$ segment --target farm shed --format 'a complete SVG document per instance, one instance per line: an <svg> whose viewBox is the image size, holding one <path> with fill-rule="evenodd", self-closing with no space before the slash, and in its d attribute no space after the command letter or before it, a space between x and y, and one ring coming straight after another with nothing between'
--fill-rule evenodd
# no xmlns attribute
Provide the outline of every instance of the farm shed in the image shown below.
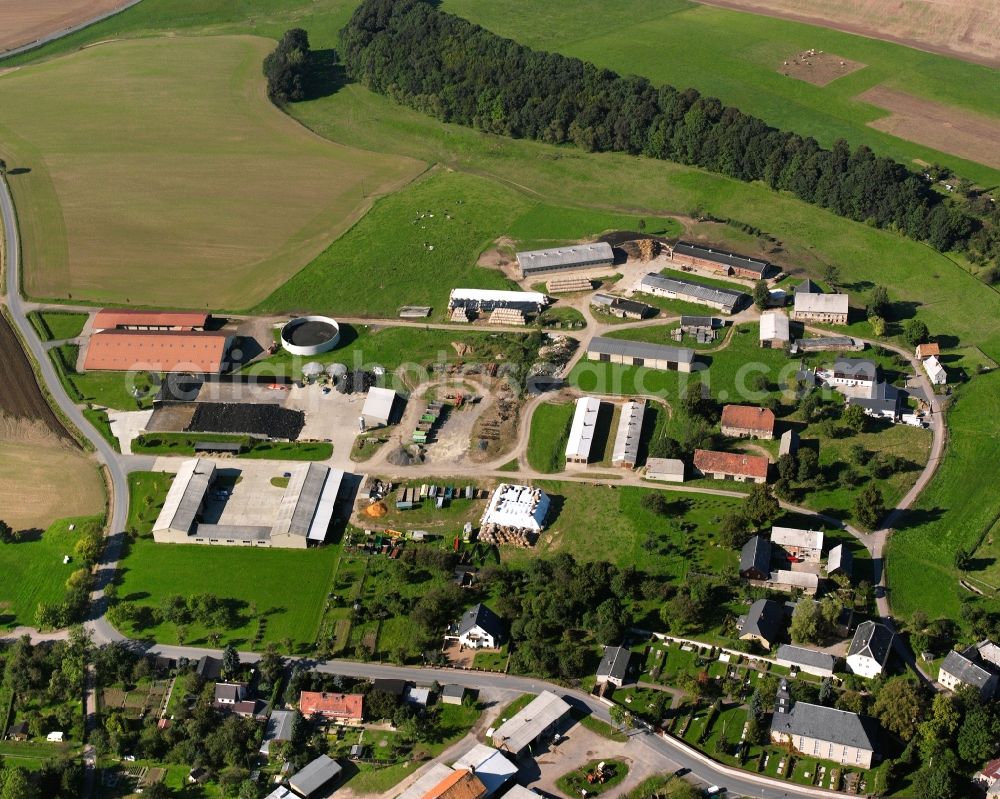
<svg viewBox="0 0 1000 799"><path fill-rule="evenodd" d="M641 366L654 369L685 372L692 372L695 356L694 351L688 348L680 348L662 345L600 337L596 337L590 340L587 353L588 359L598 361L631 366Z"/></svg>
<svg viewBox="0 0 1000 799"><path fill-rule="evenodd" d="M488 313L500 308L507 308L519 310L526 313L537 313L545 307L548 301L547 296L539 292L532 292L501 290L469 289L457 288L452 290L449 301L449 310L462 309L468 311Z"/></svg>
<svg viewBox="0 0 1000 799"><path fill-rule="evenodd" d="M615 259L612 248L606 241L565 247L520 252L516 253L522 279L539 275L577 273L591 273L595 276L605 275Z"/></svg>
<svg viewBox="0 0 1000 799"><path fill-rule="evenodd" d="M565 458L568 463L585 464L589 461L598 416L601 404L599 399L592 397L581 397L576 400L574 416L572 421L565 452Z"/></svg>
<svg viewBox="0 0 1000 799"><path fill-rule="evenodd" d="M637 463L646 404L644 400L626 402L622 407L613 450L612 464L618 467L634 469Z"/></svg>
<svg viewBox="0 0 1000 799"><path fill-rule="evenodd" d="M397 393L391 389L373 386L368 391L362 411L362 417L366 428L372 428L382 426L387 426L390 422Z"/></svg>
<svg viewBox="0 0 1000 799"><path fill-rule="evenodd" d="M493 734L493 744L500 750L509 752L515 757L520 757L531 749L530 747L556 731L560 723L570 714L571 707L564 699L549 691L543 691L523 709L496 729Z"/></svg>
<svg viewBox="0 0 1000 799"><path fill-rule="evenodd" d="M679 240L668 252L668 258L677 263L711 270L724 274L753 279L762 279L773 267L768 261L734 253L721 249L708 247Z"/></svg>
<svg viewBox="0 0 1000 799"><path fill-rule="evenodd" d="M222 373L228 366L227 357L234 337L224 332L194 332L170 330L161 331L108 329L91 335L87 344L84 365L85 371L129 371L133 370L159 372L208 373Z"/></svg>
<svg viewBox="0 0 1000 799"><path fill-rule="evenodd" d="M847 324L849 307L849 296L845 294L823 294L799 292L794 295L794 302L792 318L798 321L809 321L833 324Z"/></svg>
<svg viewBox="0 0 1000 799"><path fill-rule="evenodd" d="M196 312L169 312L132 309L102 309L94 315L92 327L97 331L117 329L139 331L200 331L205 329L211 317L208 313Z"/></svg>
<svg viewBox="0 0 1000 799"><path fill-rule="evenodd" d="M730 315L748 296L745 292L717 287L688 280L651 273L643 277L639 284L637 290L644 293L708 306Z"/></svg>
<svg viewBox="0 0 1000 799"><path fill-rule="evenodd" d="M790 322L788 317L780 311L770 311L762 314L760 319L759 338L761 347L776 349L782 349L790 340Z"/></svg>
<svg viewBox="0 0 1000 799"><path fill-rule="evenodd" d="M684 482L685 476L685 466L684 461L680 459L660 458L648 458L646 462L646 469L645 476L647 479L671 482Z"/></svg>

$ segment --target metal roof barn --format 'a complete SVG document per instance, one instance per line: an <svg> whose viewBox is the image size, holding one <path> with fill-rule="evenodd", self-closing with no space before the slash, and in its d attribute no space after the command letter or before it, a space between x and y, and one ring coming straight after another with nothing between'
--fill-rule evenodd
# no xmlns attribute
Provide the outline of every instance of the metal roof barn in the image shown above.
<svg viewBox="0 0 1000 799"><path fill-rule="evenodd" d="M587 463L591 452L597 419L601 404L599 399L592 397L581 397L576 400L576 405L565 452L566 461L573 463Z"/></svg>

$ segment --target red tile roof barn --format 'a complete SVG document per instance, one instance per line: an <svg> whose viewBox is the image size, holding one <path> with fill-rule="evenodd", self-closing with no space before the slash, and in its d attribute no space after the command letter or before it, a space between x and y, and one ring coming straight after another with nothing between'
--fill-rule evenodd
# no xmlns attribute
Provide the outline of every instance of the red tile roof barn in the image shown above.
<svg viewBox="0 0 1000 799"><path fill-rule="evenodd" d="M93 334L90 338L84 363L84 370L128 371L134 369L141 369L145 371L218 373L222 371L230 337L227 333L217 332L150 331L107 330Z"/></svg>
<svg viewBox="0 0 1000 799"><path fill-rule="evenodd" d="M133 309L102 309L95 314L93 326L97 330L103 330L121 327L141 327L174 328L180 330L192 330L206 327L210 314L201 312L164 312Z"/></svg>
<svg viewBox="0 0 1000 799"><path fill-rule="evenodd" d="M747 430L758 431L772 434L775 426L775 415L771 410L754 406L734 405L726 405L723 409L721 420L721 426Z"/></svg>
<svg viewBox="0 0 1000 799"><path fill-rule="evenodd" d="M421 799L481 799L486 793L486 788L480 779L468 769L460 769L455 771L425 793Z"/></svg>
<svg viewBox="0 0 1000 799"><path fill-rule="evenodd" d="M718 473L735 474L766 479L769 463L767 457L747 455L739 453L726 453L699 449L695 451L693 461L696 468L705 473Z"/></svg>
<svg viewBox="0 0 1000 799"><path fill-rule="evenodd" d="M316 713L329 717L357 720L361 720L363 716L363 695L304 691L300 693L299 708L304 717L308 717Z"/></svg>

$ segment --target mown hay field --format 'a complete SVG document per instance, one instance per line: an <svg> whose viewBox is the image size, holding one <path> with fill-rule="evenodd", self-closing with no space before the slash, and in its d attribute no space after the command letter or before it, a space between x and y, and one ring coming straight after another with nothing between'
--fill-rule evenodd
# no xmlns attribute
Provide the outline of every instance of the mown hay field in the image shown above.
<svg viewBox="0 0 1000 799"><path fill-rule="evenodd" d="M266 39L243 36L122 41L102 45L0 75L0 101L5 113L0 128L0 154L15 173L9 180L19 212L24 256L24 288L30 296L100 302L229 309L253 305L307 263L362 214L375 197L403 186L426 167L411 159L369 152L325 141L288 118L267 99L260 65L274 43Z"/></svg>

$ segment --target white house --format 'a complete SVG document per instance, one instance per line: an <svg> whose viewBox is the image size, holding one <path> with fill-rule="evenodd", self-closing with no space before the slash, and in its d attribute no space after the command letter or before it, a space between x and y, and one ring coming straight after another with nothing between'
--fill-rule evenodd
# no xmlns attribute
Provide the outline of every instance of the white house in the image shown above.
<svg viewBox="0 0 1000 799"><path fill-rule="evenodd" d="M930 356L923 361L923 367L931 383L935 385L943 385L947 383L947 372L936 356Z"/></svg>
<svg viewBox="0 0 1000 799"><path fill-rule="evenodd" d="M491 649L499 647L502 643L503 637L503 624L501 619L488 607L481 603L466 611L463 615L458 627L458 640L461 645L471 648L484 648Z"/></svg>
<svg viewBox="0 0 1000 799"><path fill-rule="evenodd" d="M892 650L894 634L886 625L877 622L866 621L858 626L849 648L846 660L848 668L851 672L867 678L878 677L884 669Z"/></svg>

